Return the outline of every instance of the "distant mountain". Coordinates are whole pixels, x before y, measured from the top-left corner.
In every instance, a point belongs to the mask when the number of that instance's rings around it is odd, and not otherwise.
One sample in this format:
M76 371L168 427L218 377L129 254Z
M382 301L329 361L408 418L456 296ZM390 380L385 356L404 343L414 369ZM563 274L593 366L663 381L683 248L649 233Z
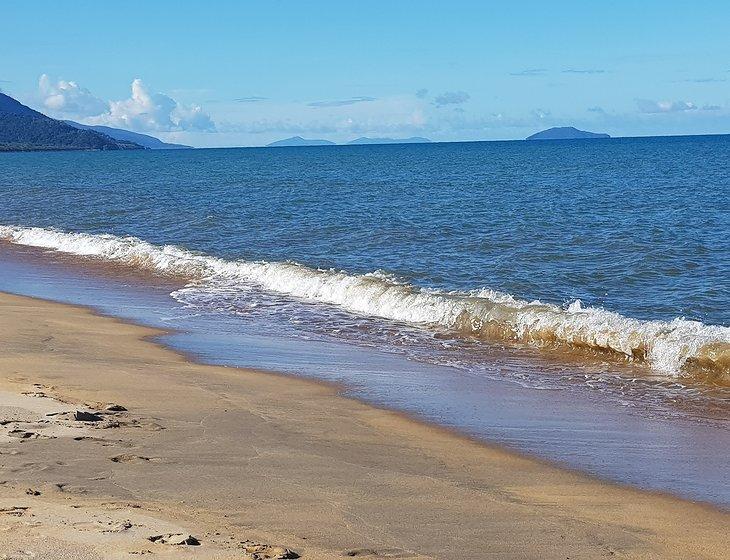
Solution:
M579 130L573 127L554 127L529 136L526 140L556 140L579 139L611 138L608 134L602 133L596 133Z
M149 149L184 149L193 148L190 146L164 142L159 139L149 135L132 132L127 130L97 125L86 125L72 121L67 120L62 121L78 129L87 130L92 130L106 135L116 140L127 142L132 142Z
M305 139L299 136L295 136L293 137L273 142L267 145L267 147L284 147L307 146L317 146L334 145L335 143L327 140L317 139Z
M128 141L116 140L104 134L91 130L80 130L64 122L53 119L22 104L11 97L0 93L0 151L74 150L103 150L144 149L140 145Z
M348 142L346 143L349 145L382 144L400 144L423 143L430 143L431 140L421 137L411 137L402 139L390 138L377 138L361 137Z

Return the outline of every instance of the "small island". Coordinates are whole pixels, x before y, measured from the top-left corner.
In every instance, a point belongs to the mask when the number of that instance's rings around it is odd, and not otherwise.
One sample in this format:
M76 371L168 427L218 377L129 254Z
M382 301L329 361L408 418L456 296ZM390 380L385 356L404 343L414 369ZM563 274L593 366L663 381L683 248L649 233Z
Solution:
M403 144L426 143L431 143L431 140L423 137L395 138L385 138L381 137L375 138L365 137L361 137L347 142L348 145L364 145L387 144Z
M573 127L553 127L532 135L526 138L526 140L560 140L583 139L593 139L610 138L610 135L603 133L597 133L579 130Z
M324 139L306 139L299 136L295 136L267 144L267 147L288 147L311 146L320 146L335 145L335 143Z
M91 130L105 135L117 141L133 143L148 149L192 149L192 146L165 142L155 137L122 129L98 125L87 125L69 120L65 120L61 122L65 122L75 128L83 130Z

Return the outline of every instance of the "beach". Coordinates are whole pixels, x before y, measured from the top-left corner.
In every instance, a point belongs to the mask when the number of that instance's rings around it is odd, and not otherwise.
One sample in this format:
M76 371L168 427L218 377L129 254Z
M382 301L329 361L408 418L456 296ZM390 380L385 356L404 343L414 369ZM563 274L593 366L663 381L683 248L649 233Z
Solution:
M10 558L114 558L143 554L171 557L227 558L260 557L340 558L344 556L423 558L722 558L728 549L727 512L671 497L614 485L474 441L433 426L341 396L335 386L265 372L197 364L153 341L162 332L100 316L82 308L2 293L0 300L1 379L0 490L1 552ZM190 537L200 545L170 544ZM76 411L92 413L75 420Z

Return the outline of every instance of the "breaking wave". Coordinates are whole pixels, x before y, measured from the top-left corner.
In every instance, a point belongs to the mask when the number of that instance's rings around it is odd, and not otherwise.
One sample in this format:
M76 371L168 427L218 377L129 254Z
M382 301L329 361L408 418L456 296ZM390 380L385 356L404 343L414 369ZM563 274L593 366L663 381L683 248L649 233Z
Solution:
M410 324L443 328L467 337L519 342L542 346L562 346L610 353L646 364L660 372L676 376L694 367L708 372L713 380L727 383L730 378L730 328L677 318L671 321L644 321L599 308L583 307L578 300L564 307L537 301L525 301L506 294L487 289L469 292L446 292L425 289L401 283L379 272L357 275L341 271L317 269L290 262L228 260L189 251L173 245L157 246L137 238L64 232L51 229L15 226L0 226L0 239L17 244L52 249L60 252L120 263L161 274L185 278L195 286L255 287L301 299L335 305L347 311Z

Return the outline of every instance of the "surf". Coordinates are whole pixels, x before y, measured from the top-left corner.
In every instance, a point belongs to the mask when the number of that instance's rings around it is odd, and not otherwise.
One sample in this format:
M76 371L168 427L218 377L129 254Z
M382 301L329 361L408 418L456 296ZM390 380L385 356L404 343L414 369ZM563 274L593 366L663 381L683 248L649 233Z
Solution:
M658 372L672 376L699 374L715 383L730 384L730 328L677 317L671 321L641 320L601 308L585 306L578 300L562 306L537 300L528 301L515 296L486 288L469 291L439 291L401 282L381 271L355 275L341 270L315 268L294 262L228 260L173 245L155 245L137 237L62 231L56 229L7 225L0 227L0 239L16 244L48 249L81 257L98 259L185 279L189 284L185 292L187 300L198 290L210 292L256 288L311 302L333 305L348 312L428 328L445 329L459 336L488 341L518 342L540 347L560 347L606 353L630 361L645 364Z

